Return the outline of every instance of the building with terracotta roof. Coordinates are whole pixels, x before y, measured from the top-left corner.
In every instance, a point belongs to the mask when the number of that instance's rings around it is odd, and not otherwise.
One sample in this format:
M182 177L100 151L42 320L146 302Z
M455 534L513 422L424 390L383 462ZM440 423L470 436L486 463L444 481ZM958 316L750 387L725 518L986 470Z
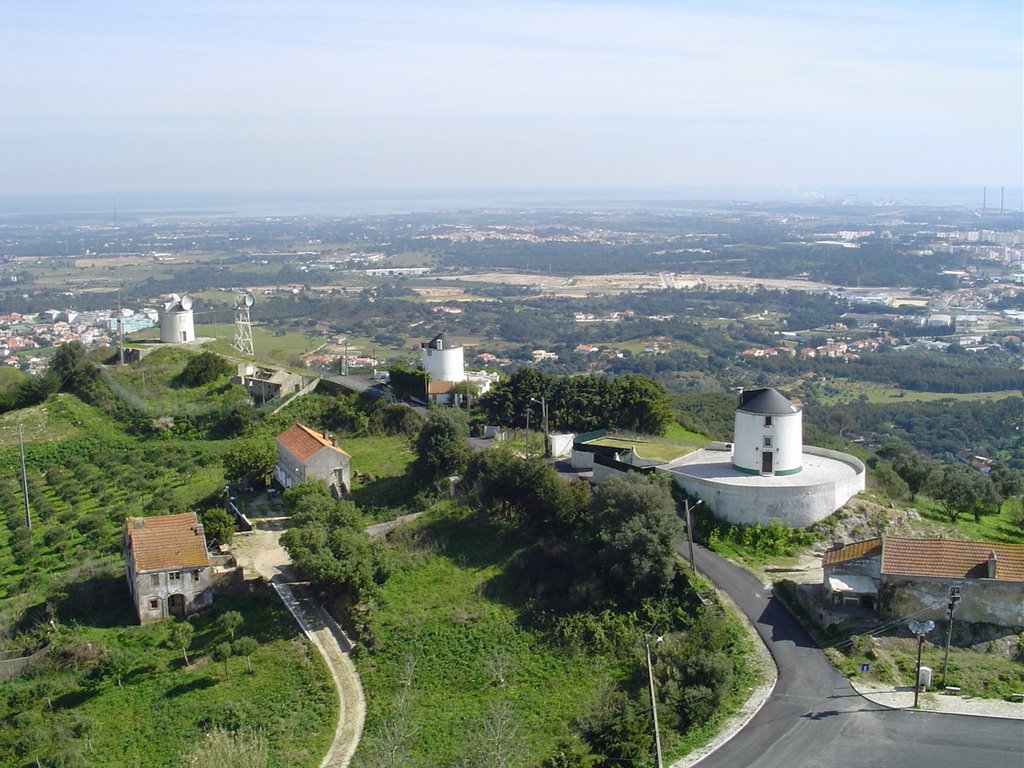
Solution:
M123 539L123 548L128 586L140 623L147 624L173 616L183 616L212 604L213 567L207 551L203 527L193 512L175 515L126 518Z
M972 623L985 623L1017 629L1024 628L1024 545L948 539L920 539L886 536L829 548L823 557L824 587L834 601L846 604L856 598L862 606L876 600L880 615L891 618L908 617L938 620L945 619L951 587L959 588L961 597L956 609L956 619Z
M351 456L336 446L335 441L325 433L321 434L299 423L296 423L276 438L277 461L273 471L274 479L286 489L307 480L319 479L325 481L335 497L340 499L348 493L351 487L350 475Z

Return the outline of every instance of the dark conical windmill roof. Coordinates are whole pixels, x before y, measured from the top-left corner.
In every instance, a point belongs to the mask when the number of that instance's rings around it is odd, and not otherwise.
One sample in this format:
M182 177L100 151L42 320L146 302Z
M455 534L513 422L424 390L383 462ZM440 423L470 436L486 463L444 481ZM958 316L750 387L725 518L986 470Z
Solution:
M421 347L432 349L449 349L459 346L456 344L452 344L449 340L447 331L443 331L437 334L431 341L422 343Z
M745 390L741 393L739 411L750 413L770 415L782 415L796 413L801 410L773 388L761 388L763 389Z

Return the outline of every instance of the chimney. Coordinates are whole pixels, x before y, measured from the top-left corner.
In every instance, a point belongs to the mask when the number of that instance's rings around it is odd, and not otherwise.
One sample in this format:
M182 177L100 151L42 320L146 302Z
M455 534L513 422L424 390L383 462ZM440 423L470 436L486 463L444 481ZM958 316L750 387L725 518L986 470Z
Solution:
M989 554L987 562L987 578L994 579L997 575L997 556L993 549Z

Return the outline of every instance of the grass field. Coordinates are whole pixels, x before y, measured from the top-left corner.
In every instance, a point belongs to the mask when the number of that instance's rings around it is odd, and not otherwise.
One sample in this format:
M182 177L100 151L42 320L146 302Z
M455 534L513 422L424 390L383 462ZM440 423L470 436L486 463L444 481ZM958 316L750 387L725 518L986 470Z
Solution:
M190 618L196 634L188 651L191 664L186 667L181 651L167 643L172 622L136 627L123 578L115 578L103 608L51 637L51 651L33 674L4 683L8 695L0 698L0 765L89 765L132 768L168 768L180 766L183 754L201 734L213 727L258 729L266 735L270 749L269 767L318 766L333 736L338 706L333 685L319 655L301 635L287 611L274 596L218 600L213 609ZM235 637L252 636L260 645L251 658L254 673L248 675L244 658L229 658L227 669L209 658L214 647L229 637L215 622L223 610L239 610L244 620ZM120 687L115 675L103 676L100 658L112 652L124 658Z
M915 524L915 535L929 535L941 537L954 537L1017 544L1024 544L1024 529L1019 522L1024 506L1019 498L1012 498L1002 504L998 514L983 515L978 521L971 515L960 515L955 522L951 522L939 504L930 499L919 496L914 507L922 517L921 521Z
M967 393L963 394L913 391L893 388L878 383L837 378L828 382L830 386L839 390L833 394L823 394L819 401L824 405L833 405L858 399L863 394L871 404L890 404L929 401L948 399L957 400L1000 400L1009 397L1021 398L1021 392L1017 390L990 392Z
M517 610L487 596L489 582L500 574L515 549L487 531L474 527L470 520L439 515L422 525L420 534L405 536L394 549L401 566L385 585L372 620L376 648L356 660L368 703L367 726L354 766L371 766L377 756L395 746L395 734L400 734L405 766L455 765L469 757L468 764L485 765L472 760L474 743L504 707L510 709L518 752L514 765L536 765L550 752L576 716L585 711L600 689L624 675L628 660L591 655L577 656L547 643L539 634L518 624Z
M879 637L855 636L850 642L828 652L830 657L843 673L852 678L859 678L899 686L912 686L915 677L917 644L913 637ZM988 698L1005 698L1014 693L1024 692L1024 664L1008 656L1005 650L995 642L982 645L983 650L951 647L946 685L961 687L963 695ZM926 637L922 652L922 665L933 669L933 690L941 684L944 653L944 639L937 629ZM870 667L867 673L859 671L861 663L868 663ZM1010 653L1021 653L1019 649L1011 648Z
M637 454L644 459L668 461L687 454L709 442L707 437L688 431L674 422L669 428L665 437L620 435L604 437L591 442L595 444L625 450L633 447Z

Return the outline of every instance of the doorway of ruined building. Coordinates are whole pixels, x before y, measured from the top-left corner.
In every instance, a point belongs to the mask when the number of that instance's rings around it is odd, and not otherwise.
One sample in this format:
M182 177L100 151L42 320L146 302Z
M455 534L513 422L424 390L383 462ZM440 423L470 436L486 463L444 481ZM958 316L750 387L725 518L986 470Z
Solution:
M185 599L184 594L172 594L168 599L168 610L171 615L176 616L183 616L185 613Z

